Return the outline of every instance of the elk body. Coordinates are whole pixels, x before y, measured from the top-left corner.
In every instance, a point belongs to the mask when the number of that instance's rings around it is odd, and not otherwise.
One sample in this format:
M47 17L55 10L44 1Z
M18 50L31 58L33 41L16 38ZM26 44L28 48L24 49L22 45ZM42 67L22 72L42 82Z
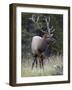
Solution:
M41 36L33 36L31 44L32 54L33 54L34 59L32 64L32 70L35 64L36 64L36 67L37 67L39 61L40 68L44 68L44 52L45 52L46 48L48 46L49 42L51 42L52 41L53 42L54 41L54 38L52 38L53 34L51 34L51 29L53 32L54 30L52 30L53 29L53 27L49 28L50 18L48 18L48 21L47 18L45 17L45 21L47 26L47 30L48 32L46 32L42 30L41 31L45 34L42 37ZM39 17L37 18L37 21L39 20ZM33 21L34 21L34 18L32 17ZM37 23L37 22L36 23Z
M45 33L43 37L38 36L34 36L32 39L32 43L31 46L33 57L34 55L34 60L32 64L32 68L33 68L35 63L36 63L36 68L38 63L38 62L39 59L40 68L44 68L44 53L46 49L46 47L47 47L49 42L50 42L55 40L51 37L47 37L49 36L46 34ZM36 59L38 58L38 60Z

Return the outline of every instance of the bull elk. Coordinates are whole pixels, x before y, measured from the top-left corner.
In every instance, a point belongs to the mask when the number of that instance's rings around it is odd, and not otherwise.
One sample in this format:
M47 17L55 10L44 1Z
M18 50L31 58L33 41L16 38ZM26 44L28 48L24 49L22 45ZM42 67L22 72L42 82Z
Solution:
M50 42L54 42L55 40L53 37L53 32L56 30L52 28L54 27L52 25L51 29L49 26L50 22L50 17L44 17L45 23L46 21L47 32L43 30L42 29L41 27L41 31L45 34L41 37L42 36L33 36L31 44L32 53L34 58L32 65L32 70L36 62L36 68L37 66L39 61L40 68L43 68L44 70L44 53L46 49L46 48ZM34 23L38 24L39 27L39 25L38 23L40 16L37 17L37 21L35 22L34 18L34 14L32 17L32 19Z

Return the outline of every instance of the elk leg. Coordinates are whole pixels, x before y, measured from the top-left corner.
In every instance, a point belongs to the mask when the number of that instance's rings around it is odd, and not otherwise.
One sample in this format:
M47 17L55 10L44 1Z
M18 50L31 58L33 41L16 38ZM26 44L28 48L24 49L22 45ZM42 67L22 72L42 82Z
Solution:
M39 60L40 67L41 69L41 56Z
M36 60L36 67L37 69L37 65L38 63L36 58Z
M36 67L37 65L37 55L36 57L35 55L34 60L32 64L32 70L36 61Z
M44 63L42 58L42 67L44 70Z
M44 70L44 64L43 55L41 55L41 66Z

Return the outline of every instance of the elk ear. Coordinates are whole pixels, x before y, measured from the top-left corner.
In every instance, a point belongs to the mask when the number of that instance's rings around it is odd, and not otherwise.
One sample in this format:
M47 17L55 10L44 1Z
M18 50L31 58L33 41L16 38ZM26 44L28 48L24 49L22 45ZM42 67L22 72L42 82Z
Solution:
M49 36L52 37L54 35L52 34Z

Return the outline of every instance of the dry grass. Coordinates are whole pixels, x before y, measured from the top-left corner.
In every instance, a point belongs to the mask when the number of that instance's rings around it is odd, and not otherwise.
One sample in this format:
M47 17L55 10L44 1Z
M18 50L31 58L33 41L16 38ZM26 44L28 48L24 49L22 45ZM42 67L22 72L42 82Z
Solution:
M27 61L24 63L22 63L21 68L21 76L24 77L29 77L33 76L31 77L36 76L47 76L58 75L62 75L63 73L63 58L60 54L60 56L56 55L58 56L52 56L48 58L44 59L44 70L39 67L39 64L37 68L35 67L32 69L31 65L32 67L32 60L29 59L24 61Z

